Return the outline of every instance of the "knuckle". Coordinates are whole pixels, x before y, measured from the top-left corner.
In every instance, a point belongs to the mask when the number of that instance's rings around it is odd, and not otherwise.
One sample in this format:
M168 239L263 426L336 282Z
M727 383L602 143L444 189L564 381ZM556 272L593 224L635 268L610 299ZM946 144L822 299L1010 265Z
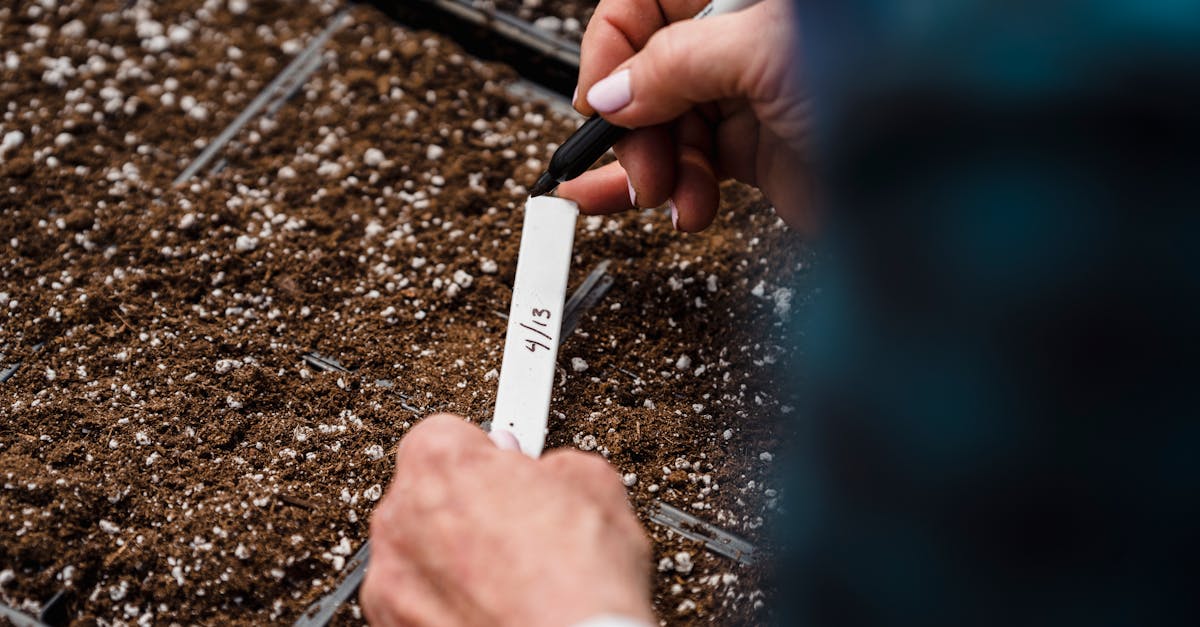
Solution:
M649 560L653 551L653 547L649 537L641 525L635 520L633 524L635 546L638 553L644 560Z
M412 495L414 488L411 484L402 483L399 479L395 479L371 513L369 521L369 531L373 536L386 538L396 529L407 522L411 508Z
M639 528L636 533L629 536L630 543L629 544L631 554L636 563L647 563L651 562L653 555L652 544L645 534Z
M393 506L389 502L385 500L372 512L369 524L369 536L375 538L381 538L385 537L390 529L394 528Z
M426 417L417 424L410 432L410 436L431 437L457 433L465 425L462 417L447 413L436 413Z
M448 414L434 414L421 421L403 440L397 452L398 464L404 460L411 460L415 463L422 464L445 462L453 459L461 448L461 427L465 426L461 418Z
M390 554L395 552L399 549L397 545L403 541L406 531L403 527L404 518L393 515L390 511L381 512L377 511L372 515L369 526L369 535L376 547L375 552Z
M359 591L359 602L365 615L370 623L377 625L381 615L381 606L383 598L383 594L378 575L373 575L372 571L368 569Z
M655 74L654 78L660 78L663 73L672 72L672 68L678 68L690 58L682 37L682 29L686 27L687 22L679 22L669 25L657 31L651 36L643 50L653 60L650 70Z
M385 569L368 569L359 590L358 600L367 623L372 625L389 624L396 624L404 618L402 614L406 601L405 587L401 581L397 581L396 574Z
M573 482L575 488L598 499L596 503L600 510L610 512L617 508L628 509L628 503L625 488L616 469L600 456L575 450L555 451L541 460L545 465L568 481Z
M620 485L620 480L615 469L601 457L593 454L578 453L572 456L571 462L576 468L579 473L585 480L598 486L602 486L607 484Z

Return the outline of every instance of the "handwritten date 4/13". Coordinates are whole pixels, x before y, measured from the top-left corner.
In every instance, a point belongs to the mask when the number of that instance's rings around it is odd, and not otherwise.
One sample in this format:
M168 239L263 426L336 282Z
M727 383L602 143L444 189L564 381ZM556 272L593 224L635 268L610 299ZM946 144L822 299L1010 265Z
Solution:
M551 350L549 344L554 344L554 337L548 331L553 330L548 321L552 319L552 312L547 309L531 308L531 316L527 322L520 322L518 325L544 339L546 344L536 338L528 338L524 339L526 349L535 354L538 349Z

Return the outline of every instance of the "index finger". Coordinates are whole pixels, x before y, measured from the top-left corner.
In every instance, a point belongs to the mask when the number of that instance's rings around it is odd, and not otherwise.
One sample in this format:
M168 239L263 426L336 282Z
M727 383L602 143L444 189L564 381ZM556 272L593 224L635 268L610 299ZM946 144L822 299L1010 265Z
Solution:
M710 0L601 0L589 23L582 40L579 76L574 105L580 113L590 116L595 112L587 102L586 95L593 84L607 76L623 62L645 46L653 33L672 22L691 18L703 8Z

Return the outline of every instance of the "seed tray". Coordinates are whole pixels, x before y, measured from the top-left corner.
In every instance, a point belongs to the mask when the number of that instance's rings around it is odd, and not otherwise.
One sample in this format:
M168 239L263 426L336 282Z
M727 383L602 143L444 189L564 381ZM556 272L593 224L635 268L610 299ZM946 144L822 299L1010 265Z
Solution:
M514 97L512 70L477 61L443 37L394 26L366 7L352 7L348 24L330 38L318 68L285 104L248 122L221 150L222 169L205 169L178 187L170 183L344 7L332 2L289 4L285 12L265 1L253 16L268 16L274 44L254 39L264 24L222 27L226 43L242 50L243 86L203 124L174 107L111 113L67 147L53 144L63 124L20 98L1 132L22 124L27 140L1 164L0 278L17 306L0 311L0 345L24 364L1 388L0 509L14 516L1 522L0 571L11 570L0 599L15 607L70 590L64 606L71 620L240 623L289 622L339 583L351 548L366 538L365 518L389 477L392 446L421 413L445 409L482 421L489 413L504 327L492 312L506 307L524 188L552 148L577 123L549 105ZM550 444L600 452L624 473L641 517L660 499L763 545L758 529L771 501L769 467L760 453L773 448L781 406L767 362L783 357L780 323L788 307L803 305L781 286L806 267L804 256L760 198L731 186L724 219L703 239L674 234L661 211L584 219L577 239L574 282L606 257L619 280L562 349L563 371L554 397ZM703 552L702 545L650 526L658 562L655 608L668 623L761 620L762 593L755 570ZM231 72L164 53L146 84L176 75L181 85L211 86L197 101L219 103ZM58 107L65 97L32 89L36 74L3 70L0 93L31 93ZM199 4L141 2L128 9L162 20L174 9L196 17ZM354 372L320 370L301 357L315 351ZM142 45L120 8L114 36ZM127 162L139 168L138 180L110 180ZM53 25L79 18L79 5L64 5ZM19 29L42 23L23 5ZM50 155L71 166L68 172L40 166ZM87 142L93 134L107 152L99 158ZM141 134L131 145L113 133ZM36 356L18 347L47 344ZM353 603L338 618L354 623ZM17 23L0 11L0 29ZM200 27L192 37L216 38Z

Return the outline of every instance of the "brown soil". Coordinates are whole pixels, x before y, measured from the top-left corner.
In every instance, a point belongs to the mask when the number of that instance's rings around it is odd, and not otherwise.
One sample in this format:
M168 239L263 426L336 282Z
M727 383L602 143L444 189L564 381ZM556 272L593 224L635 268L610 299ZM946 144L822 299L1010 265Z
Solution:
M364 540L372 504L389 479L394 444L427 411L454 411L480 422L490 416L503 340L525 190L553 148L576 124L540 104L517 101L503 88L512 71L473 60L436 34L405 32L368 8L354 8L350 24L326 48L327 63L273 121L253 122L226 152L227 167L177 189L169 182L339 8L335 3L250 2L246 14L232 15L226 2L138 2L128 9L115 0L37 11L35 2L0 9L0 36L20 58L16 70L0 64L0 137L19 129L26 139L0 161L0 367L23 358L23 367L0 390L0 601L30 610L66 586L74 624L114 621L226 625L288 622L338 581L340 563ZM597 450L636 479L629 491L642 516L657 497L762 544L759 528L776 504L771 464L781 408L770 364L785 357L781 320L792 293L781 288L806 266L798 242L753 193L731 186L719 224L701 237L675 234L662 211L580 220L572 285L605 258L617 284L562 348L548 444ZM759 572L691 546L647 522L656 543L656 609L667 624L762 622L769 604ZM138 30L138 14L191 29L191 42L150 55ZM43 60L65 57L77 68L96 55L106 62L47 84ZM354 372L316 372L300 359L311 349L336 358ZM205 105L207 117L188 117L178 104L185 94ZM170 78L177 101L164 104L161 89ZM362 623L351 603L338 622Z
M509 13L535 24L537 28L553 34L577 41L581 40L587 24L598 4L598 0L494 0L492 3L495 8Z

